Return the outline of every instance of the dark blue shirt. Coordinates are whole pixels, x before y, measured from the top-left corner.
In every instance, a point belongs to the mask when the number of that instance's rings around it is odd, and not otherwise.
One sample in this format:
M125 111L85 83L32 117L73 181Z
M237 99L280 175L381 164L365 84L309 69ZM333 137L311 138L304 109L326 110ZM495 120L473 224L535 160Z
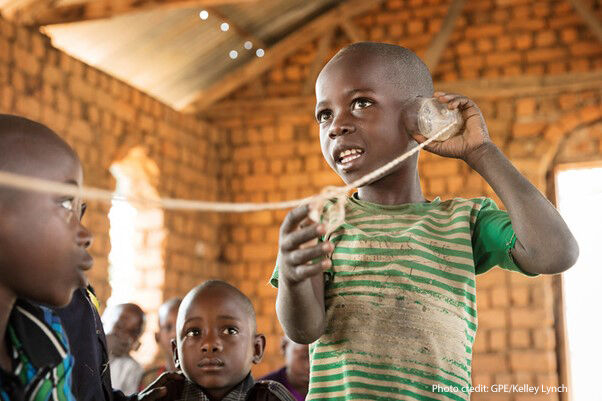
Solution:
M74 292L72 301L67 307L55 310L61 319L65 331L69 340L71 351L75 359L74 369L72 377L73 385L73 393L78 401L133 401L137 399L136 395L128 397L121 392L112 389L108 360L108 350L105 335L99 313L95 306L92 302L86 289L79 289Z

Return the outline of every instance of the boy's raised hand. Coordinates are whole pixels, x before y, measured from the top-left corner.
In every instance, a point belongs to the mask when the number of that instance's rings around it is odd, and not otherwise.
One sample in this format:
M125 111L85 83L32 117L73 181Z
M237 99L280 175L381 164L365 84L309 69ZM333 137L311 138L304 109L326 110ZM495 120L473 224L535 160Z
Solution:
M449 94L442 92L435 92L434 97L440 102L446 104L449 110L458 109L462 116L464 123L461 133L441 142L435 141L426 146L425 149L440 156L456 158L467 160L473 152L485 143L491 142L486 124L479 108L472 100L464 96L457 94ZM426 142L427 138L417 133L411 133L412 137L419 143Z
M308 242L316 239L325 233L325 229L324 225L318 223L304 224L308 221L309 205L304 205L294 209L288 213L283 222L280 229L278 265L279 271L279 279L286 281L286 285L295 285L311 277L322 273L324 268L330 267L331 263L329 258L324 259L333 249L332 243L327 242L309 246L302 246Z

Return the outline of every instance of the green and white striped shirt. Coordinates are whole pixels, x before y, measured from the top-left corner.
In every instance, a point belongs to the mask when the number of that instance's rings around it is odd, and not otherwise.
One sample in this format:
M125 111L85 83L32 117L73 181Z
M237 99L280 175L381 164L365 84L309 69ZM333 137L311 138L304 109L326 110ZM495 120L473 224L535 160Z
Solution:
M484 272L497 265L506 269L520 271L509 255L516 239L507 213L499 210L493 201L489 198L438 200L428 203L385 206L348 198L345 207L345 222L327 238L335 247L332 257L332 268L325 272L325 302L327 326L325 332L310 348L311 368L308 400L468 400L473 344L477 328L475 274ZM277 266L270 282L277 287L278 273Z

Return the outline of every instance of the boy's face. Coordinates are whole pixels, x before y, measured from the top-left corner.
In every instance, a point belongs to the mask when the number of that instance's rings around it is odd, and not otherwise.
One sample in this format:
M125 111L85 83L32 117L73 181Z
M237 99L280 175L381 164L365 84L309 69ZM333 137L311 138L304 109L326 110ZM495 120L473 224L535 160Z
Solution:
M119 338L127 340L130 345L130 350L142 333L143 320L139 313L132 309L124 306L119 306L117 312L116 310L112 321L108 321L107 334L114 334Z
M164 316L159 316L160 321L159 324L159 329L155 336L156 341L164 353L171 356L171 340L176 338L176 325L178 310L179 305L175 304L170 307L167 312Z
M292 378L294 382L307 385L309 381L310 366L309 365L309 346L305 344L298 344L286 338L283 341L282 347L285 358L285 362L287 369L287 373L290 379Z
M87 284L85 272L92 267L92 258L86 250L91 242L91 235L80 222L85 208L80 200L72 197L21 191L14 191L0 188L5 193L0 198L0 266L2 277L2 284L9 287L18 296L52 306L63 306L69 303L74 290ZM82 169L78 159L61 147L47 146L43 151L43 157L29 157L27 153L16 157L20 157L19 162L22 166L18 173L78 186L82 185ZM33 144L29 146L43 146Z
M187 378L202 387L214 398L220 399L248 375L253 363L258 363L262 357L265 337L255 334L254 325L241 301L225 288L210 288L202 291L187 305L182 304L186 309L180 312L178 323L177 348L173 353L177 363Z
M407 91L392 82L384 63L373 57L356 53L345 54L340 58L330 62L319 75L316 85L316 118L320 127L320 139L322 152L329 165L345 182L349 183L381 166L407 150L411 144L415 144L405 132L402 121L403 102L415 94L409 87Z

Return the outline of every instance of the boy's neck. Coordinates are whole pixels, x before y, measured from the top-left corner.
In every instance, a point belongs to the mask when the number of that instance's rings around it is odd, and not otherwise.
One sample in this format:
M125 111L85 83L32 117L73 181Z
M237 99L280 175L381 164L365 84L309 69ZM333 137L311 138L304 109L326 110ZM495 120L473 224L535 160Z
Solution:
M10 290L0 284L0 367L9 373L12 369L12 364L6 339L6 335L8 323L17 296Z
M420 184L420 179L416 168L402 168L371 184L358 188L358 196L360 200L382 205L398 205L412 203L420 203L425 201Z

